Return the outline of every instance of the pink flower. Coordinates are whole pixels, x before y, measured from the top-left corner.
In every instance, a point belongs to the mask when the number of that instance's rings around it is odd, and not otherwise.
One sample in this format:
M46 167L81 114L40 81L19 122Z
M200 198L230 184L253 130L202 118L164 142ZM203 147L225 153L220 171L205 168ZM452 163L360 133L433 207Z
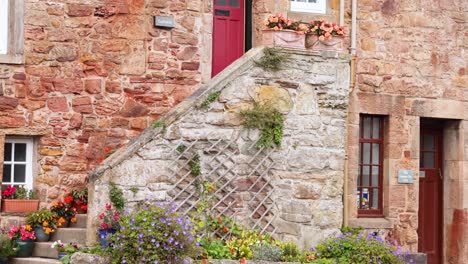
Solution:
M109 210L111 209L111 204L107 203L106 204L106 209Z

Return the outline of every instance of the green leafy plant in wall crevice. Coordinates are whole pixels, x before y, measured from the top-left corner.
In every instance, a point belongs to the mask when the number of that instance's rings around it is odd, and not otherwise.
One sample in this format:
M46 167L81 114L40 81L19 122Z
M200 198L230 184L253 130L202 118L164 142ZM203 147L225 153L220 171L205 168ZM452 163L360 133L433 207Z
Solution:
M254 61L255 65L262 68L263 69L269 71L278 71L284 69L280 66L289 60L289 56L287 54L281 53L279 48L271 47L265 47L263 50L263 56L258 60Z
M258 147L270 148L275 146L280 146L283 136L284 122L285 120L283 114L278 110L268 103L263 104L255 103L252 109L244 110L239 113L243 119L243 126L249 129L258 129L261 131L261 135L257 143Z

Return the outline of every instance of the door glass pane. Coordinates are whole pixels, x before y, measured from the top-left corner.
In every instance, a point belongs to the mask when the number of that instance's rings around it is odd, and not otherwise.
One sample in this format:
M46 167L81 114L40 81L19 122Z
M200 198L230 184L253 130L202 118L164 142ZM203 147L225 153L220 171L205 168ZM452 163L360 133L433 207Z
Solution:
M10 182L11 180L11 165L4 164L3 167L3 173L2 182Z
M435 139L434 135L426 134L424 135L423 136L423 150L434 150L435 144Z
M362 138L368 139L371 138L371 120L373 120L369 117L364 117L363 120L363 133Z
M26 161L26 144L21 143L17 144L19 143L15 144L14 159L16 161Z
M226 6L226 1L228 0L216 0L216 4L214 5L219 6Z
M22 164L18 164L14 165L14 182L21 183L25 182L26 175L25 174L26 169L26 165Z
M362 144L363 146L363 158L362 163L365 164L370 164L370 150L371 144L369 143L364 143Z
M434 163L434 161L435 157L433 152L425 152L424 154L422 167L425 168L434 168L435 161Z
M229 6L232 7L239 7L239 0L230 0L229 2Z
M379 164L380 162L380 144L372 144L372 164Z
M377 139L381 138L380 137L380 118L373 118L372 121L373 119L373 124L372 128L373 132L372 138Z
M379 209L379 190L376 188L373 189L372 204L372 209Z
M378 187L379 185L379 167L377 166L373 166L372 169L372 186Z
M370 173L370 167L368 166L363 166L362 179L362 186L369 186L370 182L369 183Z
M12 145L11 143L5 143L4 148L4 161L11 161L11 157Z

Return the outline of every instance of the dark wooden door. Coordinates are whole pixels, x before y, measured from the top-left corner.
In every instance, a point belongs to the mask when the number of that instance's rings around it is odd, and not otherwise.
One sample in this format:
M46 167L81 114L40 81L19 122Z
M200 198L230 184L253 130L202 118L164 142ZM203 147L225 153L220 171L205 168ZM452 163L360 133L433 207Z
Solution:
M419 252L423 252L427 254L428 264L442 263L441 259L442 255L442 204L442 189L443 169L442 164L443 158L442 153L443 145L442 132L441 128L433 127L428 127L422 126L420 137L420 167L419 190L419 225L418 229L419 247Z
M213 8L213 33L212 76L216 75L234 61L243 55L244 51L244 0L215 0Z

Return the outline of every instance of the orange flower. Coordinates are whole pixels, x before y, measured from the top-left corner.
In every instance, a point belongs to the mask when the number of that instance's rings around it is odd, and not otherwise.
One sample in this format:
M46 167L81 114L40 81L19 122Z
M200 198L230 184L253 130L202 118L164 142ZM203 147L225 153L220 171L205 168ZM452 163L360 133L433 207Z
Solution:
M55 201L51 204L56 207L58 206L58 202L56 201Z
M77 220L76 217L72 217L71 220L72 223L76 223Z
M26 229L27 231L31 231L32 229L33 228L29 225L26 225Z

